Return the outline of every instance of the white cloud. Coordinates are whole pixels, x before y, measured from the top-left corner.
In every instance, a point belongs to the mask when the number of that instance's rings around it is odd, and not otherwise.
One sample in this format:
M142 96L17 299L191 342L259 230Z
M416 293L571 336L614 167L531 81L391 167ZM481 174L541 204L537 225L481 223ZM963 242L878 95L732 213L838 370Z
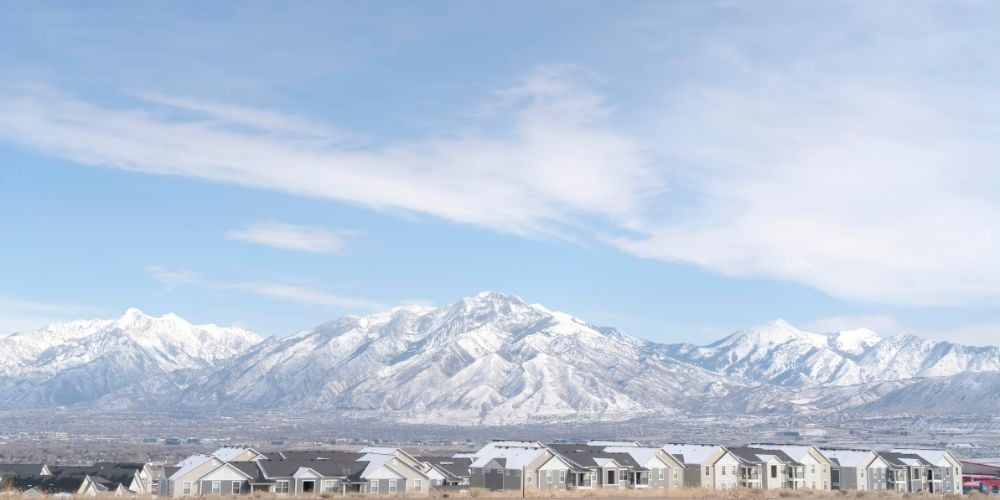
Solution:
M1000 321L996 322L991 322L964 324L949 328L936 330L918 331L914 333L929 338L954 342L967 345L980 346L1000 346Z
M456 131L456 137L441 136L368 148L346 147L308 139L312 125L302 125L300 120L226 105L153 95L154 103L140 103L126 110L99 106L44 88L6 88L0 95L0 135L79 163L164 175L180 175L259 188L276 189L300 195L334 199L383 210L407 210L523 235L560 234L565 229L583 224L583 215L622 218L637 210L640 197L655 183L636 142L607 125L601 96L580 84L570 68L542 68L503 95L483 133ZM166 105L197 110L210 116L171 116L151 107Z
M224 233L227 239L241 240L278 248L316 253L332 253L344 250L350 241L360 235L359 231L341 229L333 230L316 226L305 226L288 224L276 221L263 221L247 225L240 229L231 230Z
M221 285L222 288L226 288L246 291L264 297L310 305L333 307L352 310L378 310L388 308L384 304L374 301L335 294L320 290L299 286L280 283L266 282L251 282Z
M717 63L724 76L672 81L646 103L652 119L632 135L615 126L603 96L581 83L580 74L564 67L543 67L484 106L489 120L443 135L376 146L344 146L336 129L305 118L171 96L139 94L145 101L124 109L99 106L46 89L5 88L0 95L0 136L85 164L165 175L179 175L342 201L381 210L417 212L521 235L550 235L585 240L597 237L633 255L692 264L729 276L779 279L803 284L840 298L898 305L996 305L1000 299L1000 196L999 92L990 78L969 78L969 68L954 67L956 59L992 61L987 47L955 26L939 26L933 15L881 6L852 9L845 22L866 36L848 40L837 33L780 40L803 43L779 52L757 51L755 30L737 30L736 39L713 39L709 48L688 55L709 75ZM195 114L178 116L156 112L166 106Z
M272 299L298 303L305 305L329 307L358 311L376 311L389 307L380 302L367 299L342 295L299 285L266 281L236 282L224 282L209 279L194 271L169 269L162 266L148 266L145 270L150 277L172 289L181 285L189 285L213 290L238 291Z
M968 79L948 70L980 48L958 30L942 28L908 14L910 33L900 34L890 17L863 22L885 28L858 41L838 39L835 46L822 46L823 38L805 38L799 50L805 57L766 58L735 45L724 50L732 73L725 80L690 82L670 94L649 140L655 139L668 163L663 172L675 202L634 225L637 235L609 239L617 247L639 256L691 263L731 276L775 278L804 284L840 298L903 305L996 305L1000 300L1000 195L1000 143L995 132L1000 128L1000 93L990 79Z
M803 328L808 331L826 333L862 328L866 328L874 331L884 336L891 335L900 332L900 325L896 319L891 315L880 314L876 315L857 315L853 316L847 315L824 317L806 323Z
M84 316L92 316L100 311L95 307L34 301L8 296L0 296L0 336L20 331L39 328L52 323L79 319Z

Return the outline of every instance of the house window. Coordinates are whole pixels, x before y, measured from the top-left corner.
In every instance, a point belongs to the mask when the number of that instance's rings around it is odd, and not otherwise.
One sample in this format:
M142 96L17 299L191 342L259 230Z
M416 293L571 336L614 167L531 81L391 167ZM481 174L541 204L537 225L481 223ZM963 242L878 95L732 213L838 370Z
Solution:
M418 492L422 491L422 480L420 479L415 479L414 482L414 490Z
M211 486L211 493L214 495L220 495L221 493L221 481L212 481Z
M723 466L721 466L721 470L720 474L721 476L725 476L726 474L726 468L723 464Z
M185 481L184 483L183 481L183 495L191 495L192 493L192 483L190 482Z
M378 480L371 480L369 484L369 492L377 494L379 491L379 484Z
M663 479L664 481L664 470L665 469L662 468L658 469L658 479L662 481Z
M552 472L551 470L547 470L545 474L546 478L545 480L547 483L551 483L552 481Z
M532 484L534 483L534 473L531 471L526 471L526 475L525 475L527 483Z
M811 473L815 474L815 470L816 471L815 465L811 465Z
M559 482L561 483L565 483L566 479L566 471L564 470L560 470L559 473Z
M279 480L275 482L275 487L274 491L278 494L285 494L289 493L289 480Z
M705 470L705 475L707 476L711 476L710 467L706 467Z
M778 467L775 465L771 465L771 478L777 478L778 476Z
M673 469L673 479L676 480L678 479L678 469Z
M239 495L241 491L241 483L238 481L233 481L231 491L233 495Z
M623 481L628 481L628 470L626 469L619 469L619 480L625 482Z
M323 491L327 493L333 493L337 492L337 482L334 480L324 480L322 484Z
M395 479L390 479L388 485L388 489L389 493L395 493L397 490L397 483Z

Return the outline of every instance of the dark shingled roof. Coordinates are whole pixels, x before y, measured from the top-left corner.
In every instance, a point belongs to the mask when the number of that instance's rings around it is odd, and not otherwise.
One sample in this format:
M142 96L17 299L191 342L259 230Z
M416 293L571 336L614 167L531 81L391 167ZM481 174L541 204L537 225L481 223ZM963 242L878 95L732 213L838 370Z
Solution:
M906 467L911 466L903 459L915 460L920 466L933 467L933 464L932 464L917 454L892 452L884 451L880 451L876 453L891 465L897 467Z
M353 480L360 480L360 475L368 465L368 461L358 461L365 454L339 451L287 451L283 452L265 453L266 460L260 460L258 463L268 478L284 478L293 476L299 468L311 468L324 477L341 477Z
M607 452L603 450L606 447L576 444L554 444L546 446L562 458L565 459L574 470L581 471L599 467L595 459L601 458L608 459L612 459L623 467L630 468L641 471L648 470L636 462L631 455L627 453L615 452Z
M739 459L744 462L754 464L761 463L760 455L768 455L777 456L783 462L797 466L803 466L803 464L793 459L783 451L776 449L748 447L729 447L728 449Z
M43 464L0 464L0 477L19 476L41 476L42 469L46 466Z
M454 480L471 477L469 467L472 462L472 458L462 458L431 456L424 456L422 457L416 457L418 461L431 463L440 470L447 476Z

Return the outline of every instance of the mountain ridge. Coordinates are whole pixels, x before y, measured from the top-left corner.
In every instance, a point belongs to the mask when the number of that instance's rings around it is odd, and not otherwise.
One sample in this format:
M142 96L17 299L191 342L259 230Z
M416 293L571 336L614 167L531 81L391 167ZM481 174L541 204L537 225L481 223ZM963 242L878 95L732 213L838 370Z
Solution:
M656 343L498 292L484 292L441 307L405 306L363 316L345 316L287 336L263 338L245 329L191 324L172 313L156 318L131 308L117 319L68 322L0 338L0 407L94 404L115 407L209 409L218 408L309 411L419 423L449 421L469 423L512 424L554 419L609 420L684 412L817 413L836 411L906 411L907 401L926 401L943 389L972 384L972 373L1000 373L1000 348L974 347L904 335L883 338L867 328L820 334L802 330L781 319L742 330L704 346Z

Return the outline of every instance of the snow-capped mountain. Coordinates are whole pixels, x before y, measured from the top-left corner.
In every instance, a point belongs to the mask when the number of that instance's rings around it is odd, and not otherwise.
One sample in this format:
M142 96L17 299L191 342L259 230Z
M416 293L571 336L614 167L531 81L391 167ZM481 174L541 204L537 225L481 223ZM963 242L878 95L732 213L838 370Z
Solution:
M909 335L882 338L870 330L862 329L822 334L803 331L782 320L776 320L750 329L738 331L723 339L704 347L683 344L670 346L668 352L674 357L716 372L745 378L762 383L796 387L850 386L860 384L897 381L926 377L948 376L966 372L1000 372L1000 347L971 347L943 341L933 341Z
M645 414L671 412L711 397L722 398L740 384L708 371L686 365L664 355L661 346L608 329L597 328L571 316L525 302L516 296L487 292L438 309L410 307L362 317L347 317L283 339L270 339L245 354L227 368L207 376L204 386L193 387L184 397L186 404L213 403L243 406L349 410L359 414L388 414L406 421L452 421L501 423L558 417L616 419Z
M846 411L877 412L913 412L924 406L938 412L1000 411L1000 348L972 347L902 335L885 338L865 329L828 333L806 332L780 320L737 332L707 346L657 344L587 322L507 294L486 292L443 307L404 307L366 316L348 316L290 336L262 338L244 329L191 324L174 315L153 318L131 308L121 318L53 324L43 329L0 337L0 408L81 404L118 408L218 411L308 411L409 422L515 424L557 419L615 420L644 415L755 414L817 414Z
M0 405L26 405L69 404L90 400L156 376L180 371L206 369L240 354L260 341L260 336L245 329L207 325L192 325L172 313L156 318L146 315L137 309L129 309L119 318L112 320L93 320L54 324L38 330L14 333L0 338L0 391Z

